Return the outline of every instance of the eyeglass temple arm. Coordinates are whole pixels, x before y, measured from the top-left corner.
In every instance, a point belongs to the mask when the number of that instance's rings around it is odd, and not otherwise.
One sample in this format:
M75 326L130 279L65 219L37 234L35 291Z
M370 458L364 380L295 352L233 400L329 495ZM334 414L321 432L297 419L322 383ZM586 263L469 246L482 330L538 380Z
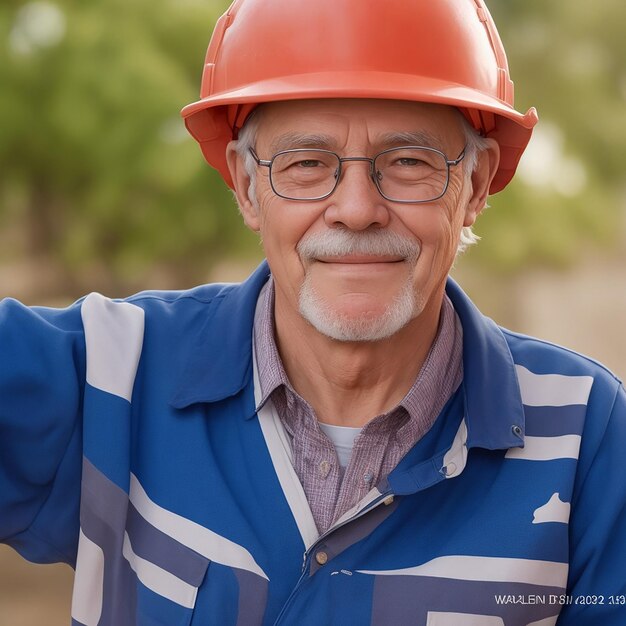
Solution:
M271 161L267 160L263 160L258 157L256 153L252 147L251 146L248 150L253 157L257 164L257 165L261 166L270 167L271 165Z
M454 166L461 162L465 157L466 155L466 150L467 146L465 146L462 151L460 155L454 160L446 160L447 165L450 166Z

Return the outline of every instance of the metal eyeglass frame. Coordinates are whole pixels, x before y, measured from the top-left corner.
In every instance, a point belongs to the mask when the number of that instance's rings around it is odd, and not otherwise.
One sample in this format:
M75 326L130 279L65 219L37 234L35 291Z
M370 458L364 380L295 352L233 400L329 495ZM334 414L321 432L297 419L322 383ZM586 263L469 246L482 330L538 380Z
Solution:
M278 196L284 199L300 202L308 202L322 200L331 196L337 188L342 174L342 163L352 161L370 162L370 177L374 183L380 195L388 201L405 204L418 204L436 201L445 195L449 185L450 177L450 167L458 165L465 158L467 145L465 145L457 158L453 160L448 160L446 155L441 151L432 147L409 145L407 146L399 146L382 151L371 158L367 157L341 157L333 151L323 149L301 148L284 150L277 153L269 160L260 159L252 147L248 148L257 165L269 168L269 178L272 191ZM375 162L381 156L398 149L416 149L425 150L436 153L442 156L446 165L446 180L442 192L434 198L426 200L399 200L386 196L380 186L380 181L374 169ZM339 166L335 176L335 184L329 192L321 196L310 198L294 198L281 194L275 189L272 176L272 167L275 159L281 155L305 151L312 151L334 155L338 160Z

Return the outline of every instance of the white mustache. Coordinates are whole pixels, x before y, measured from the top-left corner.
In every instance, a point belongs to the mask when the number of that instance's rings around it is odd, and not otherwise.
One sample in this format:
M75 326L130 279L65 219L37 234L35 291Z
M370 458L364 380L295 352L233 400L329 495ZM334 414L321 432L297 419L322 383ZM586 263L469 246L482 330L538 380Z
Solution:
M387 230L372 230L357 232L344 229L330 229L323 232L311 234L297 244L297 251L302 259L310 260L319 258L349 255L388 256L397 256L412 261L416 261L421 251L421 247L418 241Z

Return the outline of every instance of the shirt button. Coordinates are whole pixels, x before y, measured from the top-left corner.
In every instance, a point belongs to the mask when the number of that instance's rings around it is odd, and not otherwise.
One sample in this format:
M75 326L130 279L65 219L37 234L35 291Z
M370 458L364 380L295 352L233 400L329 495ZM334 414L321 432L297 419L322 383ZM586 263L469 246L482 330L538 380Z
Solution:
M320 475L324 478L328 476L331 467L330 463L326 460L325 460L320 463L319 468Z
M373 471L369 470L363 475L363 479L366 484L369 485L371 484L374 478Z
M320 565L324 565L328 562L328 557L327 553L323 551L318 551L320 552L317 552L315 557L318 564Z

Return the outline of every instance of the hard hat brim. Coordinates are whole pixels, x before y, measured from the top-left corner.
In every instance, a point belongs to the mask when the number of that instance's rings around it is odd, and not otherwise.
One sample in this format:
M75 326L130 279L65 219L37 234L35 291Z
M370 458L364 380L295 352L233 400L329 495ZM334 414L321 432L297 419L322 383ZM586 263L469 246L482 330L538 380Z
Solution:
M441 104L492 113L494 117L494 126L483 134L498 141L501 153L499 168L490 188L490 194L498 192L506 186L513 176L523 152L529 141L538 117L535 109L531 108L523 115L504 102L474 89L429 77L368 71L338 72L310 73L263 81L215 94L188 105L182 109L181 114L190 133L200 144L206 160L219 171L227 184L232 188L233 184L226 161L225 153L228 142L233 139L233 129L228 120L227 107L234 105L259 104L279 101L324 98L357 98L390 99Z

